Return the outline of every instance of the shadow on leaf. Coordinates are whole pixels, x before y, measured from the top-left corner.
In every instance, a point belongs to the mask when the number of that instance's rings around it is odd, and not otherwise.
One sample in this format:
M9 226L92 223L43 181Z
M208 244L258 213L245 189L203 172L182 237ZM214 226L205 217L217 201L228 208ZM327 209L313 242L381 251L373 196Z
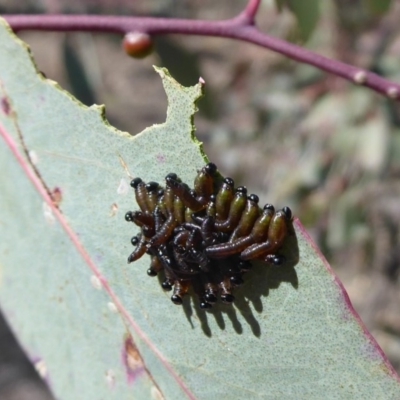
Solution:
M280 283L289 283L294 289L298 289L298 279L295 267L299 260L299 250L296 235L292 223L290 227L290 232L280 252L285 256L286 260L284 264L280 266L271 265L260 262L254 263L252 270L245 275L245 282L242 287L238 288L234 291L235 300L234 305L227 305L220 303L215 304L211 310L203 311L200 307L197 296L191 296L192 301L184 301L183 308L190 325L194 328L192 321L193 311L195 312L205 336L211 337L212 333L208 322L210 318L214 318L219 328L224 330L228 321L232 326L237 334L243 334L242 322L238 319L238 313L251 328L253 334L257 337L261 337L261 327L254 313L263 313L263 307L261 297L268 297L271 290L279 289Z

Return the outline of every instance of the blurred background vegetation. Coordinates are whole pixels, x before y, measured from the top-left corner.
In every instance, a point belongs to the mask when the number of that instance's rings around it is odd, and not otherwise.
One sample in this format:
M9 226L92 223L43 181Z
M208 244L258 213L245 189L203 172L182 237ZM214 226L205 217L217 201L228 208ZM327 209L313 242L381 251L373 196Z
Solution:
M262 202L270 202L280 207L288 204L307 228L343 282L357 311L396 369L400 369L400 105L373 92L256 46L227 39L171 35L156 38L156 52L144 60L129 59L121 49L121 36L108 34L23 32L19 36L30 45L39 68L48 78L56 81L87 105L94 103L105 104L109 123L134 135L147 126L165 121L166 99L160 81L152 69L153 64L167 67L173 76L184 85L194 85L201 75L206 82L206 97L199 103L200 110L195 119L198 137L204 142L206 152L224 175L233 177L238 184L245 184L251 192L259 194ZM375 72L400 83L400 0L264 0L257 17L258 27L267 33L302 45L314 51ZM162 1L148 0L0 0L0 13L37 13L141 15L197 19L221 19L233 17L244 8L247 0L166 0Z

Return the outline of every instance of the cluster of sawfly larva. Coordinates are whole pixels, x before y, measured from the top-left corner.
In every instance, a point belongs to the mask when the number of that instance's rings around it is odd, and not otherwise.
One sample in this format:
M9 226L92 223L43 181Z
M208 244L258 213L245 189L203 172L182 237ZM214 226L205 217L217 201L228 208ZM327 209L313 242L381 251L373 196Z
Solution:
M287 206L277 212L271 204L267 204L261 209L258 204L259 198L254 194L248 195L245 186L234 187L234 181L230 178L221 179L215 164L209 163L199 171L194 181L193 190L174 173L167 174L164 188L155 182L144 183L139 177L131 181L140 210L127 212L124 218L140 227L140 233L132 238L131 243L135 248L128 258L128 263L132 263L147 253L152 258L147 274L154 277L162 270L166 276L161 285L164 290L174 290L170 300L176 304L182 304L183 298L192 288L199 298L201 308L208 309L220 299L224 304L234 302L233 289L243 283L243 274L252 268L251 260L262 260L273 265L281 265L285 259L278 253L288 233L288 224L292 218L292 212Z

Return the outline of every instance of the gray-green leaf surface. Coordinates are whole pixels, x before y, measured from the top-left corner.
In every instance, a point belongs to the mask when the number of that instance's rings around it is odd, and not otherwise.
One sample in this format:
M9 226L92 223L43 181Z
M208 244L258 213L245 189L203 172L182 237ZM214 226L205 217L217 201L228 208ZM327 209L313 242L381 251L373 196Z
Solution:
M200 311L193 300L181 308L172 304L155 279L147 276L148 256L129 266L125 261L132 250L130 239L137 230L123 219L125 212L137 208L129 184L130 176L161 182L166 174L173 171L189 184L206 160L199 142L194 141L192 122L196 101L202 94L202 84L185 89L172 79L165 70L159 70L169 101L166 123L151 127L134 137L113 128L105 122L102 107L85 107L54 83L38 75L25 46L1 23L0 30L0 161L1 181L0 204L0 302L7 318L26 351L59 399L242 399L246 398L263 399L400 399L399 379L372 338L359 321L342 287L298 221L294 221L296 235L289 238L286 251L293 264L282 269L260 265L247 275L245 285L236 291L238 300L235 307L220 305L211 313ZM59 210L53 206L24 154L18 128L41 176L50 189L58 188L62 196Z

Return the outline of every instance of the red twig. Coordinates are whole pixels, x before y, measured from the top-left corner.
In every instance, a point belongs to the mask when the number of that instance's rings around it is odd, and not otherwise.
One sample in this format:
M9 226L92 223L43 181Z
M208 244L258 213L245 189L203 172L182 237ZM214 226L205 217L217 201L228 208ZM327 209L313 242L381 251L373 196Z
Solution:
M260 0L250 0L244 10L236 17L228 20L214 21L175 19L143 17L106 16L84 15L5 15L4 17L15 31L28 30L59 31L82 31L119 33L123 34L134 31L144 32L152 35L171 34L214 36L236 39L255 44L279 53L288 57L341 77L357 84L365 86L390 98L400 100L400 84L388 80L368 71L318 54L307 49L263 33L255 25L255 17L260 5Z
M255 23L255 17L259 8L261 1L262 0L249 0L249 1L246 7L241 14L237 17L238 19L242 18L244 21L242 22L247 22L248 25L254 25Z

